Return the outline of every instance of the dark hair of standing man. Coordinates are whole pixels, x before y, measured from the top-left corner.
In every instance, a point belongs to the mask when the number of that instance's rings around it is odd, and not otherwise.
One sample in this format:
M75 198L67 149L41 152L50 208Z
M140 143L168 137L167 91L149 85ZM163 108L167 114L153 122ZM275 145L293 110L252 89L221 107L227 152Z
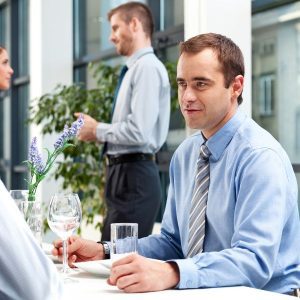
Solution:
M225 88L228 88L236 76L240 75L244 76L245 69L244 64L244 60L243 55L239 47L230 39L225 36L219 34L211 33L201 34L191 38L189 40L180 43L180 55L183 53L190 53L195 54L200 52L207 48L211 48L216 54L218 58L224 78ZM238 104L241 104L243 100L241 92L238 98Z
M128 24L131 20L135 17L142 23L143 29L146 35L147 35L151 40L154 29L154 23L153 19L152 14L148 6L142 3L138 2L128 2L110 10L107 15L109 21L114 14L119 13L123 21Z

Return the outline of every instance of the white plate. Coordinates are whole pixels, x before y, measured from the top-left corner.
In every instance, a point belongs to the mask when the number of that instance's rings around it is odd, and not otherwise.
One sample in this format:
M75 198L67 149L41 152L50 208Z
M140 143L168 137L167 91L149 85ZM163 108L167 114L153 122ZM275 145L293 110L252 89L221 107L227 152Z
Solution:
M73 263L76 267L90 273L98 275L110 275L110 267L106 266L103 264L104 260L94 260L96 261L78 262Z

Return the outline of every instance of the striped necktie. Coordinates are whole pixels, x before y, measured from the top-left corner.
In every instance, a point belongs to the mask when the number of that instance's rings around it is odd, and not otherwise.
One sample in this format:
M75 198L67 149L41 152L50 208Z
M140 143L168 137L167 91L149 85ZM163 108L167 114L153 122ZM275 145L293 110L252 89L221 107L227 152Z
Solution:
M203 252L203 247L205 232L205 224L206 210L208 194L210 177L209 170L209 157L211 153L205 144L201 144L199 157L197 161L197 171L194 188L189 219L189 227L188 250L187 257L192 257L197 254Z
M111 113L110 118L111 120L109 121L112 121L113 115L115 108L117 100L118 93L122 82L125 75L128 70L128 68L125 64L121 69L117 84L116 89L115 87L114 97L112 105ZM102 151L100 157L101 159L101 161L106 153L107 149L107 142L105 142L103 146Z

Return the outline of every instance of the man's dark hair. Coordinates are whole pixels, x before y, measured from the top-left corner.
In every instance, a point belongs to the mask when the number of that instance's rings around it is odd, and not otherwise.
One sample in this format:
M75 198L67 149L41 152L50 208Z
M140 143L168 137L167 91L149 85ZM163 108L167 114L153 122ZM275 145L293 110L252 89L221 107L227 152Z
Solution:
M151 40L154 29L154 23L152 14L148 6L142 3L138 2L128 2L110 10L107 15L109 21L110 21L112 16L117 13L119 13L123 21L128 24L132 19L132 18L136 17L142 24L143 29L146 35L147 35Z
M189 40L180 43L180 55L183 53L191 53L195 54L200 52L208 48L212 49L216 54L218 58L219 62L221 66L221 71L224 76L224 80L225 88L228 88L236 76L240 75L244 76L245 69L244 64L244 60L243 55L239 47L230 39L222 35L213 33L209 33L205 34L201 34L191 38ZM238 104L241 104L243 100L241 92L238 98Z

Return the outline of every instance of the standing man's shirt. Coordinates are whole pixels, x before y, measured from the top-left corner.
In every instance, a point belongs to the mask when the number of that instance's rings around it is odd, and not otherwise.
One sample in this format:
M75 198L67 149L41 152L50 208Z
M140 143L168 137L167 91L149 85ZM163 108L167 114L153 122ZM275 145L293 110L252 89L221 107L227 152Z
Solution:
M0 236L0 299L31 300L45 300L62 299L62 284L55 266L51 260L45 256L40 246L36 241L25 221L0 179Z
M156 153L164 143L166 139L168 131L170 114L170 86L167 72L164 66L153 53L153 49L151 47L144 48L136 52L127 60L126 64L128 68L119 90L113 117L112 124L104 123L99 123L97 127L97 139L102 142L108 142L107 154L111 155L129 153Z
M178 265L180 272L179 288L213 287L239 285L255 287L281 293L286 293L300 286L300 227L297 202L297 182L289 158L278 142L270 134L241 112L237 112L225 125L206 142L211 154L209 159L210 167L210 182L207 207L206 233L204 243L204 252L189 259L181 260L186 257L188 248L188 222L196 168L196 163L201 145L204 141L200 132L186 139L179 147L173 157L170 168L170 184L167 205L162 225L161 234L139 240L139 253L148 257L163 259L174 259Z

